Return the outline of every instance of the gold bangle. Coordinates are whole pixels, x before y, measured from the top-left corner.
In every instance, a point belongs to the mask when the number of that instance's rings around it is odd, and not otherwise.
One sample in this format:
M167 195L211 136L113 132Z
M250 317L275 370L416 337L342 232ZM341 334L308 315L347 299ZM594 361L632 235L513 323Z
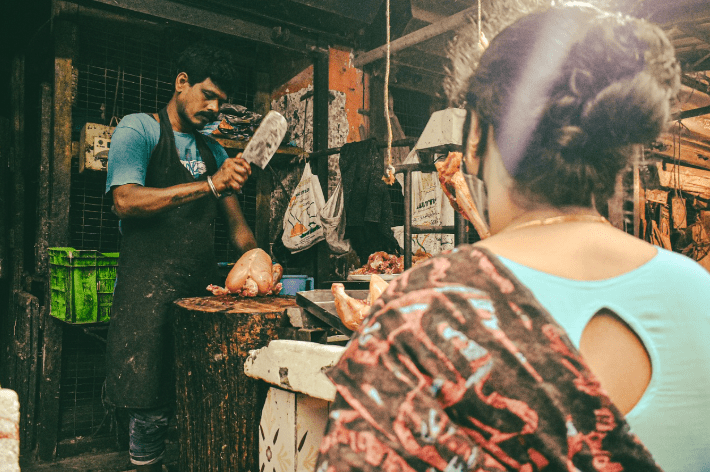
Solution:
M215 198L220 199L222 195L218 192L217 191L212 181L211 176L207 176L207 181L210 188Z

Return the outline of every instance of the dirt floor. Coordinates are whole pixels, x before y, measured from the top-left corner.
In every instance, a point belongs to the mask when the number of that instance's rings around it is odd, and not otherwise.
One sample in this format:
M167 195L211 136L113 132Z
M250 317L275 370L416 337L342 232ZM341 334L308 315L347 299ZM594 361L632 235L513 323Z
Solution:
M61 472L65 471L70 472L130 472L134 470L130 463L127 450L119 452L99 452L87 453L68 458L59 459L54 462L38 462L26 457L20 458L20 465L22 472ZM177 465L178 449L176 444L169 443L166 448L165 456L165 462L169 471L177 471Z

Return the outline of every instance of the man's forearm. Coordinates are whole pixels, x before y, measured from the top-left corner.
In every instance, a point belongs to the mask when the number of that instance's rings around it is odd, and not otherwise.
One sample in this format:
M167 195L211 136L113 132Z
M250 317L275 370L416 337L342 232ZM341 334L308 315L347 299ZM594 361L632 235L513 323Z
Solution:
M257 248L257 243L253 234L250 228L246 227L245 229L237 233L232 235L232 245L243 254L249 250Z
M138 218L149 217L201 198L214 198L207 182L203 181L197 181L164 188L143 187L137 184L129 184L120 186L113 189L113 197L115 209L119 218L134 217Z
M236 196L231 195L221 199L220 203L225 215L231 241L235 248L242 254L257 247L257 244L253 234L245 219Z

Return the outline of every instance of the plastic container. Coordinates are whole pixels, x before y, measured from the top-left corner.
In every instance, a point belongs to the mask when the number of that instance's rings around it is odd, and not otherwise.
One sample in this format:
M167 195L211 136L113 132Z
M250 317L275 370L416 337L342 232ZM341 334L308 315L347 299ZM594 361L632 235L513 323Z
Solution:
M283 275L281 281L282 285L282 289L278 295L288 295L295 296L297 292L309 290L314 290L314 278L303 275Z
M108 321L113 298L113 292L119 253L102 253L91 250L78 250L67 247L49 248L50 267L51 315L68 323L91 323Z

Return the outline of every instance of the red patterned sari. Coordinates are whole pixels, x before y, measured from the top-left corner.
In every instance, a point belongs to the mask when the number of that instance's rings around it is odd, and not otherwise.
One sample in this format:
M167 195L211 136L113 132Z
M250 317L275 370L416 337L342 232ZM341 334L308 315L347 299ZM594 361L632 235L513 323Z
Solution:
M462 246L450 253L424 261L392 282L352 340L338 364L327 373L338 389L316 467L317 472L343 471L550 471L581 472L660 471L650 454L633 434L565 333L528 290L490 252L473 246Z

